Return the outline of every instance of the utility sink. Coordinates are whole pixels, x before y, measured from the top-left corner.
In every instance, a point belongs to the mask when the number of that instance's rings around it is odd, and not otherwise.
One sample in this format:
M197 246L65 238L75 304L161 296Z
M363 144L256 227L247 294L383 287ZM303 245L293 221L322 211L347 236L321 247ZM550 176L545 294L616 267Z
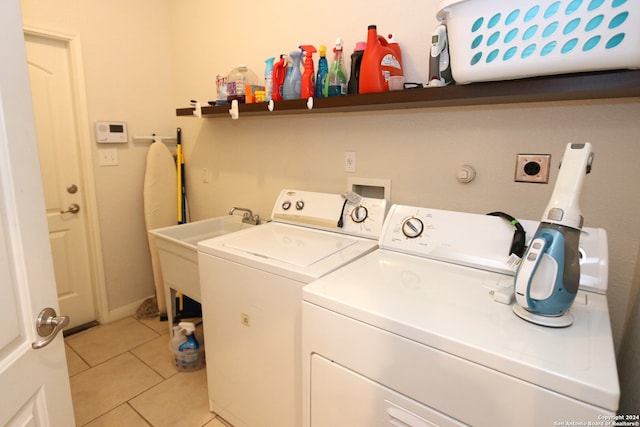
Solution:
M164 289L167 303L167 313L171 327L173 316L173 303L177 292L187 295L192 299L201 302L200 283L198 269L197 244L198 242L254 226L242 222L242 217L235 215L228 215L194 222L151 230L148 232L153 236L158 252L164 285Z

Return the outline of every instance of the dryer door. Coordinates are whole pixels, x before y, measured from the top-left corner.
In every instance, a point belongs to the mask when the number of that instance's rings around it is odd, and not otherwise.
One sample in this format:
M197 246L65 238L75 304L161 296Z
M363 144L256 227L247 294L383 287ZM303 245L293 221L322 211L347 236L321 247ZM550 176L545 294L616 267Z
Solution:
M311 358L311 427L393 426L413 427L458 426L464 425L449 417L404 396L336 363L330 361L315 353Z

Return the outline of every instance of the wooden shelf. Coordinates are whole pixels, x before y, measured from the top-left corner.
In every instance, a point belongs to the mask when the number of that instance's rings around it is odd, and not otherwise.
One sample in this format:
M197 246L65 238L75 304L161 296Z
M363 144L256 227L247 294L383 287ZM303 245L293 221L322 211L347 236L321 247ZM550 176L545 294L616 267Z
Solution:
M308 110L306 100L292 100L275 102L274 112L269 111L266 103L239 104L239 116L298 114L312 114L330 112L348 112L418 108L485 105L501 104L619 98L640 97L640 70L623 70L617 71L571 74L495 82L477 83L436 88L422 88L391 92L314 99L314 109ZM207 106L202 108L203 117L216 118L229 117L229 106ZM177 116L192 116L195 109L193 107L176 109Z

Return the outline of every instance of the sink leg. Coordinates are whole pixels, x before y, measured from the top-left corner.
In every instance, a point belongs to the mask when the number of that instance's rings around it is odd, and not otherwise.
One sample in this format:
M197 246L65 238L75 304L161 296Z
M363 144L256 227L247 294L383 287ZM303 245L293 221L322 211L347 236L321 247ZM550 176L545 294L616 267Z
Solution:
M174 315L175 317L175 311L176 291L168 286L166 285L164 286L165 292L168 323L171 336L173 336L173 328L175 320Z

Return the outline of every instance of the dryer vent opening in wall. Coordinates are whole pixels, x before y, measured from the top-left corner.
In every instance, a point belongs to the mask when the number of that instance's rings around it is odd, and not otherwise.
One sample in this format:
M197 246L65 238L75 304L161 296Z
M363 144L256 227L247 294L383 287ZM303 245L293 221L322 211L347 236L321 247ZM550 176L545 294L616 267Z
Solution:
M515 182L548 183L550 163L551 154L518 154L516 159L515 178L514 177Z

